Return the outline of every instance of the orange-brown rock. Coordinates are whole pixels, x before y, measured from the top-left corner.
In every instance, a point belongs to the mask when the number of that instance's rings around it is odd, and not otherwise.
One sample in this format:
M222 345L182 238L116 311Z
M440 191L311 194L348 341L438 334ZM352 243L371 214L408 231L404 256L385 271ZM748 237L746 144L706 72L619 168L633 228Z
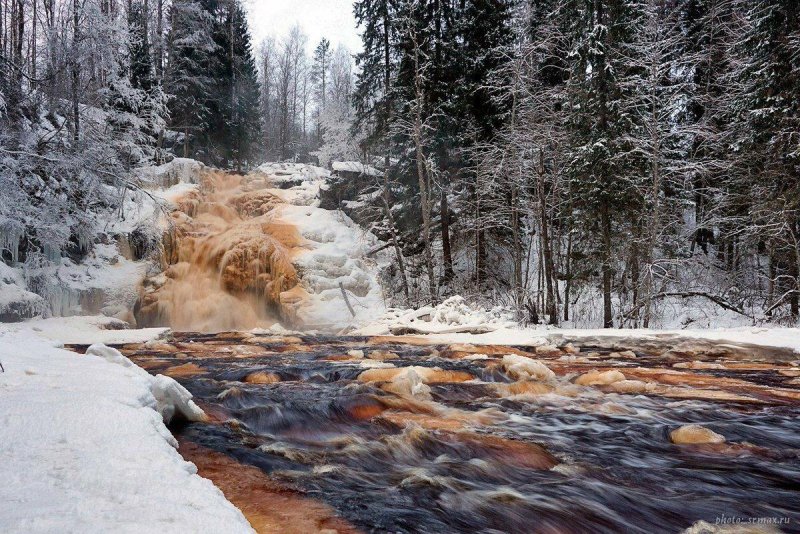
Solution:
M678 428L670 432L670 438L673 443L678 444L698 444L721 443L725 442L725 437L703 426L694 424L690 424Z
M575 384L585 386L607 385L626 380L625 374L617 370L608 370L606 371L592 371L580 376L575 380Z
M244 378L244 382L248 383L257 384L270 384L280 382L281 380L279 376L273 373L263 372L256 372L248 375Z

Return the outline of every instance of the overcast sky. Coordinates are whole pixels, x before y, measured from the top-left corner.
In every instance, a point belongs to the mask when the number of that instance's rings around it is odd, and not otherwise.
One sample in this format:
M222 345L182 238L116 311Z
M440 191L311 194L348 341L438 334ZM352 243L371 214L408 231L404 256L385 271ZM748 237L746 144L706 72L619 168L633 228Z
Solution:
M294 24L299 24L309 38L310 52L323 37L329 38L335 48L338 43L344 44L354 53L360 51L361 44L352 10L353 0L243 0L249 11L249 25L256 47L264 37L271 35L281 37L288 33Z

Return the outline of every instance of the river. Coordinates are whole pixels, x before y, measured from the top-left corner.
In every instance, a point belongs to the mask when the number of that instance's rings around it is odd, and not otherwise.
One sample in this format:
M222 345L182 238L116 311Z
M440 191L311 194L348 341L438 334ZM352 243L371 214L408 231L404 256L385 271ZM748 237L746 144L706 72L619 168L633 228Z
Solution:
M613 352L608 349L569 346L536 352L534 347L431 345L417 339L316 336L273 336L242 333L176 334L168 342L118 347L141 367L178 378L213 420L174 427L183 452L240 507L260 532L347 531L374 532L680 532L702 519L711 523L729 518L775 518L784 532L797 531L800 497L799 366L763 357L728 352L664 351ZM671 431L694 422L725 436L725 443L674 444ZM624 382L617 375L585 375L590 372L620 371ZM545 365L527 365L531 358Z

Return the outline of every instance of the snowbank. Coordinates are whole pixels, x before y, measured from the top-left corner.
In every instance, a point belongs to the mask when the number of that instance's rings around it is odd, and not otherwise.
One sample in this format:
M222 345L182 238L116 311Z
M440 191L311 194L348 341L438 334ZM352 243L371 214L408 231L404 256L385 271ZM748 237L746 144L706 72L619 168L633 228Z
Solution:
M416 310L391 308L381 317L369 324L358 329L356 333L361 335L412 334L451 334L455 333L476 334L483 334L506 328L513 328L515 324L508 313L498 307L491 310L470 307L461 296L453 296L436 306L425 306Z
M742 348L762 348L783 350L787 355L800 354L800 328L758 327L664 330L642 329L583 329L555 328L547 326L520 328L499 308L488 311L469 307L461 297L452 297L435 307L426 306L417 310L388 309L383 316L352 331L353 335L417 335L431 343L457 343L523 345L530 346L559 345L571 342L594 346L625 349L630 344L638 347L672 345L704 342L719 345L730 345Z
M0 531L7 533L58 532L194 532L217 533L253 532L243 516L211 482L198 476L194 465L184 461L176 450L176 443L162 421L173 411L188 409L197 415L181 387L150 376L109 347L96 346L84 357L55 347L41 339L7 332L0 334L0 360L6 372L0 373L0 477L0 500L5 504L0 519Z
M65 344L86 345L97 343L114 344L141 343L153 340L163 336L170 329L164 328L128 329L128 324L120 320L104 316L73 316L69 317L37 318L20 323L8 324L0 324L0 336L14 335L24 338L33 338L37 337Z

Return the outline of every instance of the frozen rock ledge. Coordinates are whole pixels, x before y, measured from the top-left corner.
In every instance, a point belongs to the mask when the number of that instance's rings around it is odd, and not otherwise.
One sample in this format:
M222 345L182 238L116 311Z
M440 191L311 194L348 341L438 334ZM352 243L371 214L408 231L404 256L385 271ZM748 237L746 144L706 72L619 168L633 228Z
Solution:
M92 346L84 357L58 348L45 340L0 332L0 360L6 372L0 372L0 481L0 501L5 504L0 520L0 533L110 532L175 533L193 532L218 533L254 532L244 517L211 482L198 476L194 465L183 460L164 422L179 416L194 420L205 417L186 390L167 377L152 377L115 350L101 345Z

